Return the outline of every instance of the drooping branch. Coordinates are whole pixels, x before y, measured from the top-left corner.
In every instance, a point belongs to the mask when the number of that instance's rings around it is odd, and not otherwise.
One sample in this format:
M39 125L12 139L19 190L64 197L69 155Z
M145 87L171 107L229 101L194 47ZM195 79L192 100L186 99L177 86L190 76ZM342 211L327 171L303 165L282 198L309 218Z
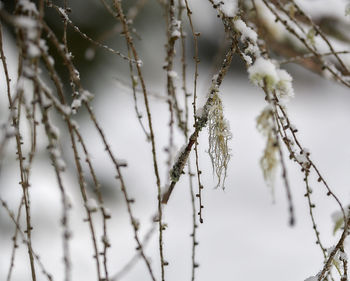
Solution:
M189 138L188 142L180 152L178 157L170 172L171 180L170 186L167 191L163 194L162 201L163 205L167 203L174 188L183 173L184 168L186 164L193 146L197 141L199 134L203 128L205 128L208 122L209 114L211 108L213 104L213 99L216 93L218 92L224 78L231 64L233 55L237 47L232 43L229 50L226 55L222 63L217 75L214 76L212 82L211 87L209 91L208 97L205 104L199 114L197 110L197 121L195 125L195 129Z

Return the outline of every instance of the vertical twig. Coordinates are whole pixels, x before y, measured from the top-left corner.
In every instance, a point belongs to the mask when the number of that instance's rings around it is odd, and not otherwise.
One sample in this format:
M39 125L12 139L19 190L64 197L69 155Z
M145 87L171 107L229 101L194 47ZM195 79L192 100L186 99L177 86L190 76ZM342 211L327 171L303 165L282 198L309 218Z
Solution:
M141 69L141 64L137 62L136 67L141 84L147 114L151 140L152 152L154 170L156 178L156 182L158 195L158 214L159 236L159 247L161 267L161 275L162 281L164 281L165 276L164 271L164 267L167 263L164 258L163 249L163 233L162 216L161 193L161 187L157 159L155 140L153 129L151 113L146 88ZM119 0L114 0L114 5L116 9L120 19L123 25L123 30L127 43L131 49L134 57L135 61L139 62L140 61L132 40L126 20Z

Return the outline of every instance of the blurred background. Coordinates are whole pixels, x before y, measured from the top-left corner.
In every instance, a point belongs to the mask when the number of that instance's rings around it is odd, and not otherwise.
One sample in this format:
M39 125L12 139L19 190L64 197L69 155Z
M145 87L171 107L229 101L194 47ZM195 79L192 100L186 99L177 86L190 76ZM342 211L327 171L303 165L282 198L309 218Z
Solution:
M203 195L203 224L199 224L197 231L199 245L196 249L196 279L201 281L218 280L256 281L303 280L319 271L323 265L322 253L317 245L309 213L302 173L296 164L286 160L296 216L295 227L289 227L285 189L278 169L274 192L264 183L259 163L265 144L265 138L256 130L256 118L266 105L263 92L249 82L245 67L237 56L224 81L220 92L233 137L229 144L232 156L228 170L225 190L215 189L216 179L213 175L208 150L207 131L203 130L199 139L199 160L204 188ZM128 190L135 203L132 208L140 222L140 237L144 236L152 226L152 217L157 209L157 192L153 170L151 148L139 124L135 113L127 62L99 48L93 46L69 27L68 43L85 88L95 95L92 106L116 157L127 160L128 166L122 170ZM295 64L288 64L284 67L293 77L296 97L288 103L288 111L291 119L298 129L298 135L304 146L310 149L312 158L343 205L349 204L350 164L350 91L346 88L310 72ZM142 68L150 98L162 187L166 188L168 184L165 148L168 142L168 105L166 101L166 74L164 70L166 35L164 11L158 1L145 1L134 21L136 46L143 63ZM60 225L61 203L55 175L48 156L46 139L40 127L37 153L32 171L30 192L33 227L33 247L48 271L53 274L55 280L62 280L64 271L62 256L62 230ZM113 217L108 222L108 230L111 247L108 252L110 276L116 273L135 255L135 243L125 204L122 198L119 183L114 180L115 173L101 141L86 112L82 109L75 117L83 134L102 187L105 204L111 211ZM191 252L192 212L188 177L183 177L176 186L168 204L164 208L164 220L168 226L164 233L164 254L169 264L166 268L166 281L189 280L191 275ZM68 168L64 174L64 181L73 205L70 222L73 235L71 242L73 280L96 280L91 237L84 215L83 202L81 198L69 138L61 118L57 116L55 125L61 128L60 143ZM198 105L204 103L214 73L226 47L222 24L208 1L195 0L190 2L195 30L201 33L199 40L199 52ZM72 12L68 16L81 31L115 49L127 54L124 37L120 35L121 26L97 0L69 1ZM333 236L332 214L338 210L337 204L326 195L327 190L311 174L315 217L325 247L331 247L338 241L340 232ZM12 139L8 144L5 157L2 161L0 180L0 194L13 211L17 210L22 191L19 185L18 163L15 156L15 143ZM15 228L4 209L0 209L0 280L5 280L9 268ZM13 27L3 25L4 45L13 86L15 86L18 56ZM12 281L30 280L30 269L25 245L19 239ZM157 230L145 248L158 279L160 275ZM140 259L120 280L149 280L144 262ZM193 42L186 21L188 70L188 90L193 93ZM1 67L0 122L7 122L8 106L4 75ZM57 35L62 33L62 20L54 10L46 8L46 19ZM64 67L57 57L56 67L64 81L69 80ZM185 144L185 138L177 131L175 141L178 149ZM324 1L306 1L306 7L324 7ZM5 11L13 11L14 1L3 1ZM335 1L333 12L344 7L346 1ZM126 11L138 1L122 1ZM138 103L145 117L142 94L138 93ZM175 68L181 74L180 58L176 57ZM181 79L175 81L177 89L181 95ZM72 95L67 82L66 87L67 99ZM93 220L100 226L100 218L95 214ZM97 227L98 238L102 235L101 227ZM38 280L46 280L44 276L38 274ZM61 6L64 1L53 1Z

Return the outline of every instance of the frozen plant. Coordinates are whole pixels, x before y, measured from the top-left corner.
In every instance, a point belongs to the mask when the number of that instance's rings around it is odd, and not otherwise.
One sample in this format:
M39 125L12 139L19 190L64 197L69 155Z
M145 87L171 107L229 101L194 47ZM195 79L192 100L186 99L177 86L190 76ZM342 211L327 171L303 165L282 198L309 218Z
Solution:
M82 274L93 268L93 280L113 281L122 279L140 259L145 280L162 281L173 279L172 273L187 272L171 259L173 246L188 245L168 234L175 226L167 210L182 210L189 202L191 210L188 214L191 230L185 224L176 230L190 239L189 257L182 256L188 263L191 281L198 280L197 272L212 267L200 266L199 235L201 224L206 222L206 214L215 211L212 206L205 207L208 187L214 184L204 175L213 173L216 186L231 188L231 177L227 178L234 144L226 114L231 110L225 102L231 93L222 84L232 76L228 75L233 62L240 60L245 67L243 72L261 93L262 111L256 119L258 130L266 142L260 161L262 176L272 191L279 174L287 200L290 225L294 225L296 216L293 195L299 188L289 184L288 159L302 176L300 180L315 241L310 247L318 247L321 253L318 273L305 281L349 280L346 242L350 224L349 210L330 184L309 150L305 149L302 136L289 113L289 101L295 96L293 70L285 65L294 63L350 89L349 16L349 1L343 0L248 0L161 0L157 1L137 0L86 1L16 0L0 2L0 57L2 66L3 98L1 105L0 176L5 183L0 188L1 225L6 231L1 231L1 241L7 241L11 251L3 250L1 254L9 253L5 278L1 265L0 280L14 281L18 273L34 281L43 279L72 281L75 273ZM43 227L34 210L45 208L36 201L37 175L45 179L41 167L51 170L49 186L55 189L59 211L49 219L59 227L59 237L50 241L62 251L53 251L63 263L57 267L57 276L49 271L48 258L39 251ZM336 236L320 235L318 206L327 200L334 203L338 210L331 210L333 223L328 230ZM123 221L121 213L126 214L130 239L121 241L126 248L131 239L133 256L125 262L126 254L115 247L114 240L126 238L111 226ZM74 255L76 247L77 218L86 225L84 232L90 242L78 262ZM221 40L215 65L211 68L215 74L211 80L204 74L211 50L204 42L216 42L219 36ZM134 124L126 117L129 110L133 112L143 138L135 137L127 130ZM125 100L131 95L132 107L121 109L113 102L112 95L120 97L125 93ZM117 79L124 86L111 88L105 96L99 87ZM153 210L147 223L138 216L141 205ZM101 107L101 100L116 108L111 111L95 111L94 106ZM211 161L212 171L205 170L202 161ZM238 259L247 260L233 253L231 264L235 266ZM157 26L150 34L144 32L152 22ZM131 159L131 151L137 155L137 163ZM208 148L202 145L204 137L208 140ZM235 134L235 125L231 126L236 139L243 137ZM327 108L327 117L332 118L331 109ZM153 202L143 202L151 195ZM211 9L211 13L205 13L205 7ZM319 192L316 197L313 192L317 187ZM203 92L201 86L210 84ZM151 240L152 250L146 247ZM238 241L224 241L229 245ZM153 48L143 49L149 43ZM165 109L167 116L159 115ZM249 259L249 268L254 266ZM125 127L119 125L123 120Z

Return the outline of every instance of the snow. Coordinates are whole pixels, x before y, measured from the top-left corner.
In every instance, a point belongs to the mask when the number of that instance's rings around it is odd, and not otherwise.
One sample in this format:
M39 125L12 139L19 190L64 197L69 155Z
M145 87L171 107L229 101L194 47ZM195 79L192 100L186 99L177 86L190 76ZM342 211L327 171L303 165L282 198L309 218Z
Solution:
M318 51L318 52L323 53L329 52L331 51L327 43L319 36L315 36L314 38L315 44L315 46ZM348 44L334 38L330 41L332 45L334 50L339 52L340 51L349 51L349 46ZM350 67L350 54L339 54L339 56L346 66ZM327 61L331 62L335 61L334 56L330 57L332 56L328 57ZM339 74L338 75L342 76L336 68L334 68L334 71ZM331 64L328 66L333 67Z
M126 167L127 165L127 161L124 159L117 159L117 165L120 167Z
M57 168L61 171L64 171L66 167L65 161L61 158L57 158L56 161Z
M68 21L69 21L68 15L66 13L64 9L60 7L61 8L58 8L61 14L67 22Z
M72 103L71 108L72 106L73 111L74 110L78 109L81 105L81 100L79 99L75 99Z
M58 127L55 126L51 124L49 124L50 128L50 133L56 138L58 138L60 134Z
M105 207L104 210L104 212L105 216L110 217L111 217L112 214L110 209Z
M72 113L75 114L76 114L78 108L80 108L82 104L82 102L88 102L93 99L93 94L92 94L87 90L83 90L80 95L80 96L73 100L72 104L71 105ZM77 76L78 77L80 76L78 71L75 71L75 73ZM76 93L74 94L78 95L80 94Z
M237 11L237 1L235 0L214 0L214 3L219 5L219 8L220 10L225 16L230 17L234 17Z
M251 28L247 26L245 22L240 19L239 19L235 21L234 20L234 25L236 29L236 30L240 32L242 37L241 37L243 41L247 40L248 39L252 41L253 42L257 42L257 33Z
M38 14L37 7L36 9L35 3L31 2L28 0L19 0L18 4L22 9L25 12L32 12L34 14Z
M139 59L140 60L136 60L138 61L136 62L139 67L142 67L143 65L143 61Z
M203 107L199 107L198 109L197 107L196 113L196 117L199 118L203 117L203 115L205 112Z
M279 77L277 72L276 67L270 60L261 57L257 58L253 65L248 68L249 77L252 82L257 85L261 87L265 86L264 85L264 80L266 81L268 89L272 89L276 85L279 80Z
M60 108L60 109L64 114L68 116L69 115L72 113L70 106L66 105L62 105L61 103L57 103L56 101L56 106Z
M172 30L171 34L171 38L175 39L180 38L181 34L180 32L181 22L177 20L173 20L171 26Z
M260 57L248 68L249 77L251 81L255 84L260 87L265 87L264 83L266 83L267 90L276 90L276 96L282 100L280 100L282 104L286 102L291 98L294 97L294 92L292 84L292 78L290 74L286 71L282 69L277 68L271 60Z
M249 43L247 48L245 49L245 53L250 53L254 55L255 57L259 57L260 55L260 51L257 45L255 44L253 44Z
M303 165L303 164L307 164L309 161L305 153L301 153L303 154L296 154L295 157L298 162Z
M21 76L18 80L16 84L16 92L19 91L23 91L25 87L25 84L30 83L30 80L28 78Z
M83 90L81 94L81 100L87 102L91 100L92 98L93 100L94 95L87 90Z
M93 198L88 198L86 202L85 201L85 205L89 212L96 212L98 209L98 205L95 199Z
M248 65L251 65L252 63L252 58L250 56L243 54L242 55L245 61Z
M41 52L39 48L34 44L30 42L29 42L27 50L28 54L29 57L31 58L35 58L40 56L41 54Z
M174 79L174 78L178 78L178 76L177 72L172 70L173 71L168 71L168 76L169 76Z
M5 136L8 138L15 136L17 133L17 129L11 125L5 123L1 126L4 130L5 132Z
M308 278L303 281L318 281L318 278L316 276L312 276Z
M33 19L27 16L17 16L15 19L15 25L20 28L24 28L29 29L35 28L37 26L37 22Z
M61 153L59 149L55 147L56 148L52 148L50 152L57 158L61 157Z
M277 71L278 77L279 75L279 80L285 82L292 82L292 80L293 80L291 75L286 71L282 69L278 69Z
M181 35L180 31L176 30L175 30L171 33L171 37L174 38L179 38Z
M278 41L282 41L288 38L293 44L299 47L303 47L303 45L292 35L288 32L287 32L285 27L284 26L280 21L276 22L276 18L275 16L266 6L261 0L256 0L255 3L258 11L259 17L263 23L266 28L268 29L270 34L274 36L274 38ZM294 23L290 21L287 17L283 17L283 14L282 16L283 20L284 20L290 25L294 26Z
M342 260L347 261L348 259L347 254L344 252L339 252L339 258Z
M49 56L48 59L49 64L52 66L54 66L55 61L54 60L52 56Z
M74 128L78 130L79 129L79 125L76 120L71 120L71 124Z
M39 45L42 50L46 52L48 51L48 47L45 40L44 39L40 39L39 41Z
M280 98L285 99L287 102L290 98L294 97L294 90L292 84L293 79L291 75L286 71L282 69L277 69L277 73L279 78L279 82L277 84L278 93Z
M333 17L339 19L345 19L345 16L344 11L346 11L346 5L348 1L346 0L333 0L332 2L331 9L328 0L315 0L311 1L303 0L296 0L295 2L308 14L312 17L316 17L317 18L326 16L329 17Z
M68 59L66 60L71 60L73 57L72 53L70 52L69 52L65 54L65 57Z

